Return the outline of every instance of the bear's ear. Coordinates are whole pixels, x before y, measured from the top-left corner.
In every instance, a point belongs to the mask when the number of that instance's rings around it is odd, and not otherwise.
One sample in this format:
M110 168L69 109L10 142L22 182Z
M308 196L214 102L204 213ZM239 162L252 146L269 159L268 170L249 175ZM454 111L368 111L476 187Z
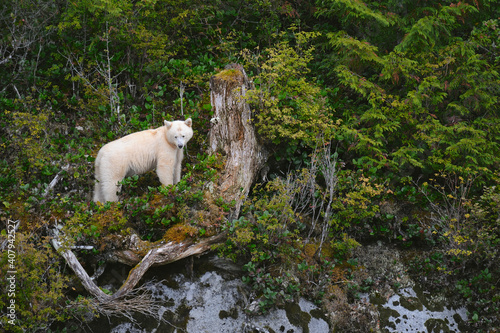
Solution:
M192 120L191 118L187 118L189 119L185 120L185 124L189 127L192 127Z
M170 129L172 125L172 122L164 120L164 125L165 125L167 129Z

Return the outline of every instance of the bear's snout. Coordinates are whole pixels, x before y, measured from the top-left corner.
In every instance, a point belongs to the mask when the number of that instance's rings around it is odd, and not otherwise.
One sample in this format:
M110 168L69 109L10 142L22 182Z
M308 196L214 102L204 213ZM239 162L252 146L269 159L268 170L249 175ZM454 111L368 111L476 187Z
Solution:
M182 149L184 145L180 143L178 145L179 150L180 149Z

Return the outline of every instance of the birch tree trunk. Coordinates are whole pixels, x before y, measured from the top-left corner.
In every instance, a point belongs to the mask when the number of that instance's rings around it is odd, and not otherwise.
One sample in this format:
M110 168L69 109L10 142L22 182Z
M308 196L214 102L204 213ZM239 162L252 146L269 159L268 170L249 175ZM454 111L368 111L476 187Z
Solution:
M222 197L228 202L235 201L235 206L229 215L230 219L238 217L241 206L257 176L260 170L264 166L268 155L262 145L258 142L251 117L251 110L244 97L248 89L253 88L242 66L237 64L227 65L223 71L211 78L210 83L212 108L214 115L211 122L212 126L209 136L210 153L221 151L227 158L225 168L219 184L219 190Z

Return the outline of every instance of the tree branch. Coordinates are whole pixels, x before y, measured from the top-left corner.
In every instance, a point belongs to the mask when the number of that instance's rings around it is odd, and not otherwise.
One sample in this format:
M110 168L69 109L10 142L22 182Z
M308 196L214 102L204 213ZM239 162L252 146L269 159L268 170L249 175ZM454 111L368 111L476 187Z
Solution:
M183 259L190 256L201 254L209 250L215 244L225 239L225 232L200 241L196 243L192 239L186 240L180 243L170 242L152 247L142 259L133 251L129 249L121 251L116 251L110 255L110 260L131 265L136 265L131 270L128 277L118 291L112 295L105 294L97 285L84 269L74 254L70 249L61 244L58 229L53 229L54 235L51 241L53 246L61 255L80 280L87 291L101 302L108 302L125 296L131 292L150 267L164 265ZM131 242L136 244L138 236L134 234L128 237L132 240L124 240L128 243Z

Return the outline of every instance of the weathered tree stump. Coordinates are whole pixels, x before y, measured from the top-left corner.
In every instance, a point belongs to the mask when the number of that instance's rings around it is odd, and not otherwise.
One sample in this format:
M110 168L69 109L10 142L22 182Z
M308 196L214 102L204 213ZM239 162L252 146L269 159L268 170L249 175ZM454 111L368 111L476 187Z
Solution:
M209 136L209 152L222 152L226 157L226 165L219 184L219 190L222 197L228 202L235 201L235 206L228 217L232 219L238 216L241 206L257 176L267 159L267 151L259 144L251 118L251 109L244 97L248 89L252 88L246 73L241 65L231 64L218 74L212 77L210 81L212 110L215 112L211 122L212 126Z

